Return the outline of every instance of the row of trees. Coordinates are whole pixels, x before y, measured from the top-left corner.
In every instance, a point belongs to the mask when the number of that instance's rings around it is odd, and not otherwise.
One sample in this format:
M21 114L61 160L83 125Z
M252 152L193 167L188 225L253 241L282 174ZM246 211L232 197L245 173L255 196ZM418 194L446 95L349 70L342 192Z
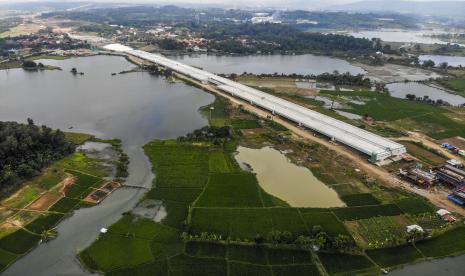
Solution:
M352 75L350 72L343 73L339 73L336 69L333 73L325 73L318 75L306 75L293 73L291 74L286 74L282 73L280 74L276 72L272 74L265 74L267 73L259 74L254 74L245 72L240 75L243 76L255 76L259 78L264 78L279 77L297 79L311 79L320 81L324 82L328 82L332 83L336 85L347 85L356 86L371 87L372 83L370 79L363 76L363 74ZM228 77L233 80L237 79L238 75L233 73L228 75L222 74L218 74L224 77Z
M12 122L0 122L0 195L4 196L15 189L19 184L28 179L39 174L42 169L55 161L75 151L75 147L73 143L65 139L64 133L59 130L54 130L45 126L36 126L32 119L28 119L28 124L23 124Z

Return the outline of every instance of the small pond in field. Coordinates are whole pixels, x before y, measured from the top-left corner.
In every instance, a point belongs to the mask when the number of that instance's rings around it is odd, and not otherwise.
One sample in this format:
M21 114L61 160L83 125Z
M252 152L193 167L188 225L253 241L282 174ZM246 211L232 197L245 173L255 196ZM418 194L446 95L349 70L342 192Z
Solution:
M424 98L426 95L429 99L437 101L438 100L442 100L454 106L457 106L465 104L465 98L461 96L448 93L445 91L419 83L411 82L407 83L393 83L386 85L390 93L393 97L405 99L407 94L414 94L417 98L420 97Z
M298 166L290 162L286 156L279 151L270 147L266 147L259 149L254 149L243 147L239 147L236 159L240 164L248 164L256 175L260 185L266 192L287 202L293 207L338 207L345 206L344 202L340 199L335 191L316 178L309 169Z

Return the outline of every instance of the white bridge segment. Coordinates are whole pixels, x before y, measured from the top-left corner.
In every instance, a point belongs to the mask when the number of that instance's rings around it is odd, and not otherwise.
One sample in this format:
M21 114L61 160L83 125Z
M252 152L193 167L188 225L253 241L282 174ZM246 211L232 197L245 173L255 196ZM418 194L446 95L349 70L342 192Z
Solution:
M297 123L307 128L311 129L357 150L371 156L372 161L380 161L392 156L396 156L406 153L405 147L398 143L341 121L298 105L288 101L241 84L226 78L221 77L211 73L164 57L160 55L138 50L134 50L125 46L112 45L106 49L120 51L150 61L160 65L204 83L212 83L222 90L244 100Z

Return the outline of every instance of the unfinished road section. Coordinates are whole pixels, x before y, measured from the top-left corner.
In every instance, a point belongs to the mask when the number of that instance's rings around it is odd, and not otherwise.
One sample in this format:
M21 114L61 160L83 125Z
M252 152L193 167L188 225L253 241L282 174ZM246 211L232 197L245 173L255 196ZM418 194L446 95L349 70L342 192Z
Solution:
M357 150L369 156L372 162L378 162L388 158L398 156L406 153L406 149L403 145L357 127L280 98L214 74L164 57L160 55L138 50L119 44L111 44L104 46L105 49L125 53L157 64L205 84L211 84L223 91L243 100L296 123L300 126L307 128L326 136L331 139Z

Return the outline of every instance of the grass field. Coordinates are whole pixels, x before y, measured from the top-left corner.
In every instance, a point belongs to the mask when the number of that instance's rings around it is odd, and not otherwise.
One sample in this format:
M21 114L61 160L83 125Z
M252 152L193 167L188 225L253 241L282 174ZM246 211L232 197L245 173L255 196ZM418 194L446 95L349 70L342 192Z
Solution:
M456 92L456 94L460 95L465 96L465 79L463 78L458 78L456 79L451 79L440 81L439 82L439 83L447 88L452 90Z

